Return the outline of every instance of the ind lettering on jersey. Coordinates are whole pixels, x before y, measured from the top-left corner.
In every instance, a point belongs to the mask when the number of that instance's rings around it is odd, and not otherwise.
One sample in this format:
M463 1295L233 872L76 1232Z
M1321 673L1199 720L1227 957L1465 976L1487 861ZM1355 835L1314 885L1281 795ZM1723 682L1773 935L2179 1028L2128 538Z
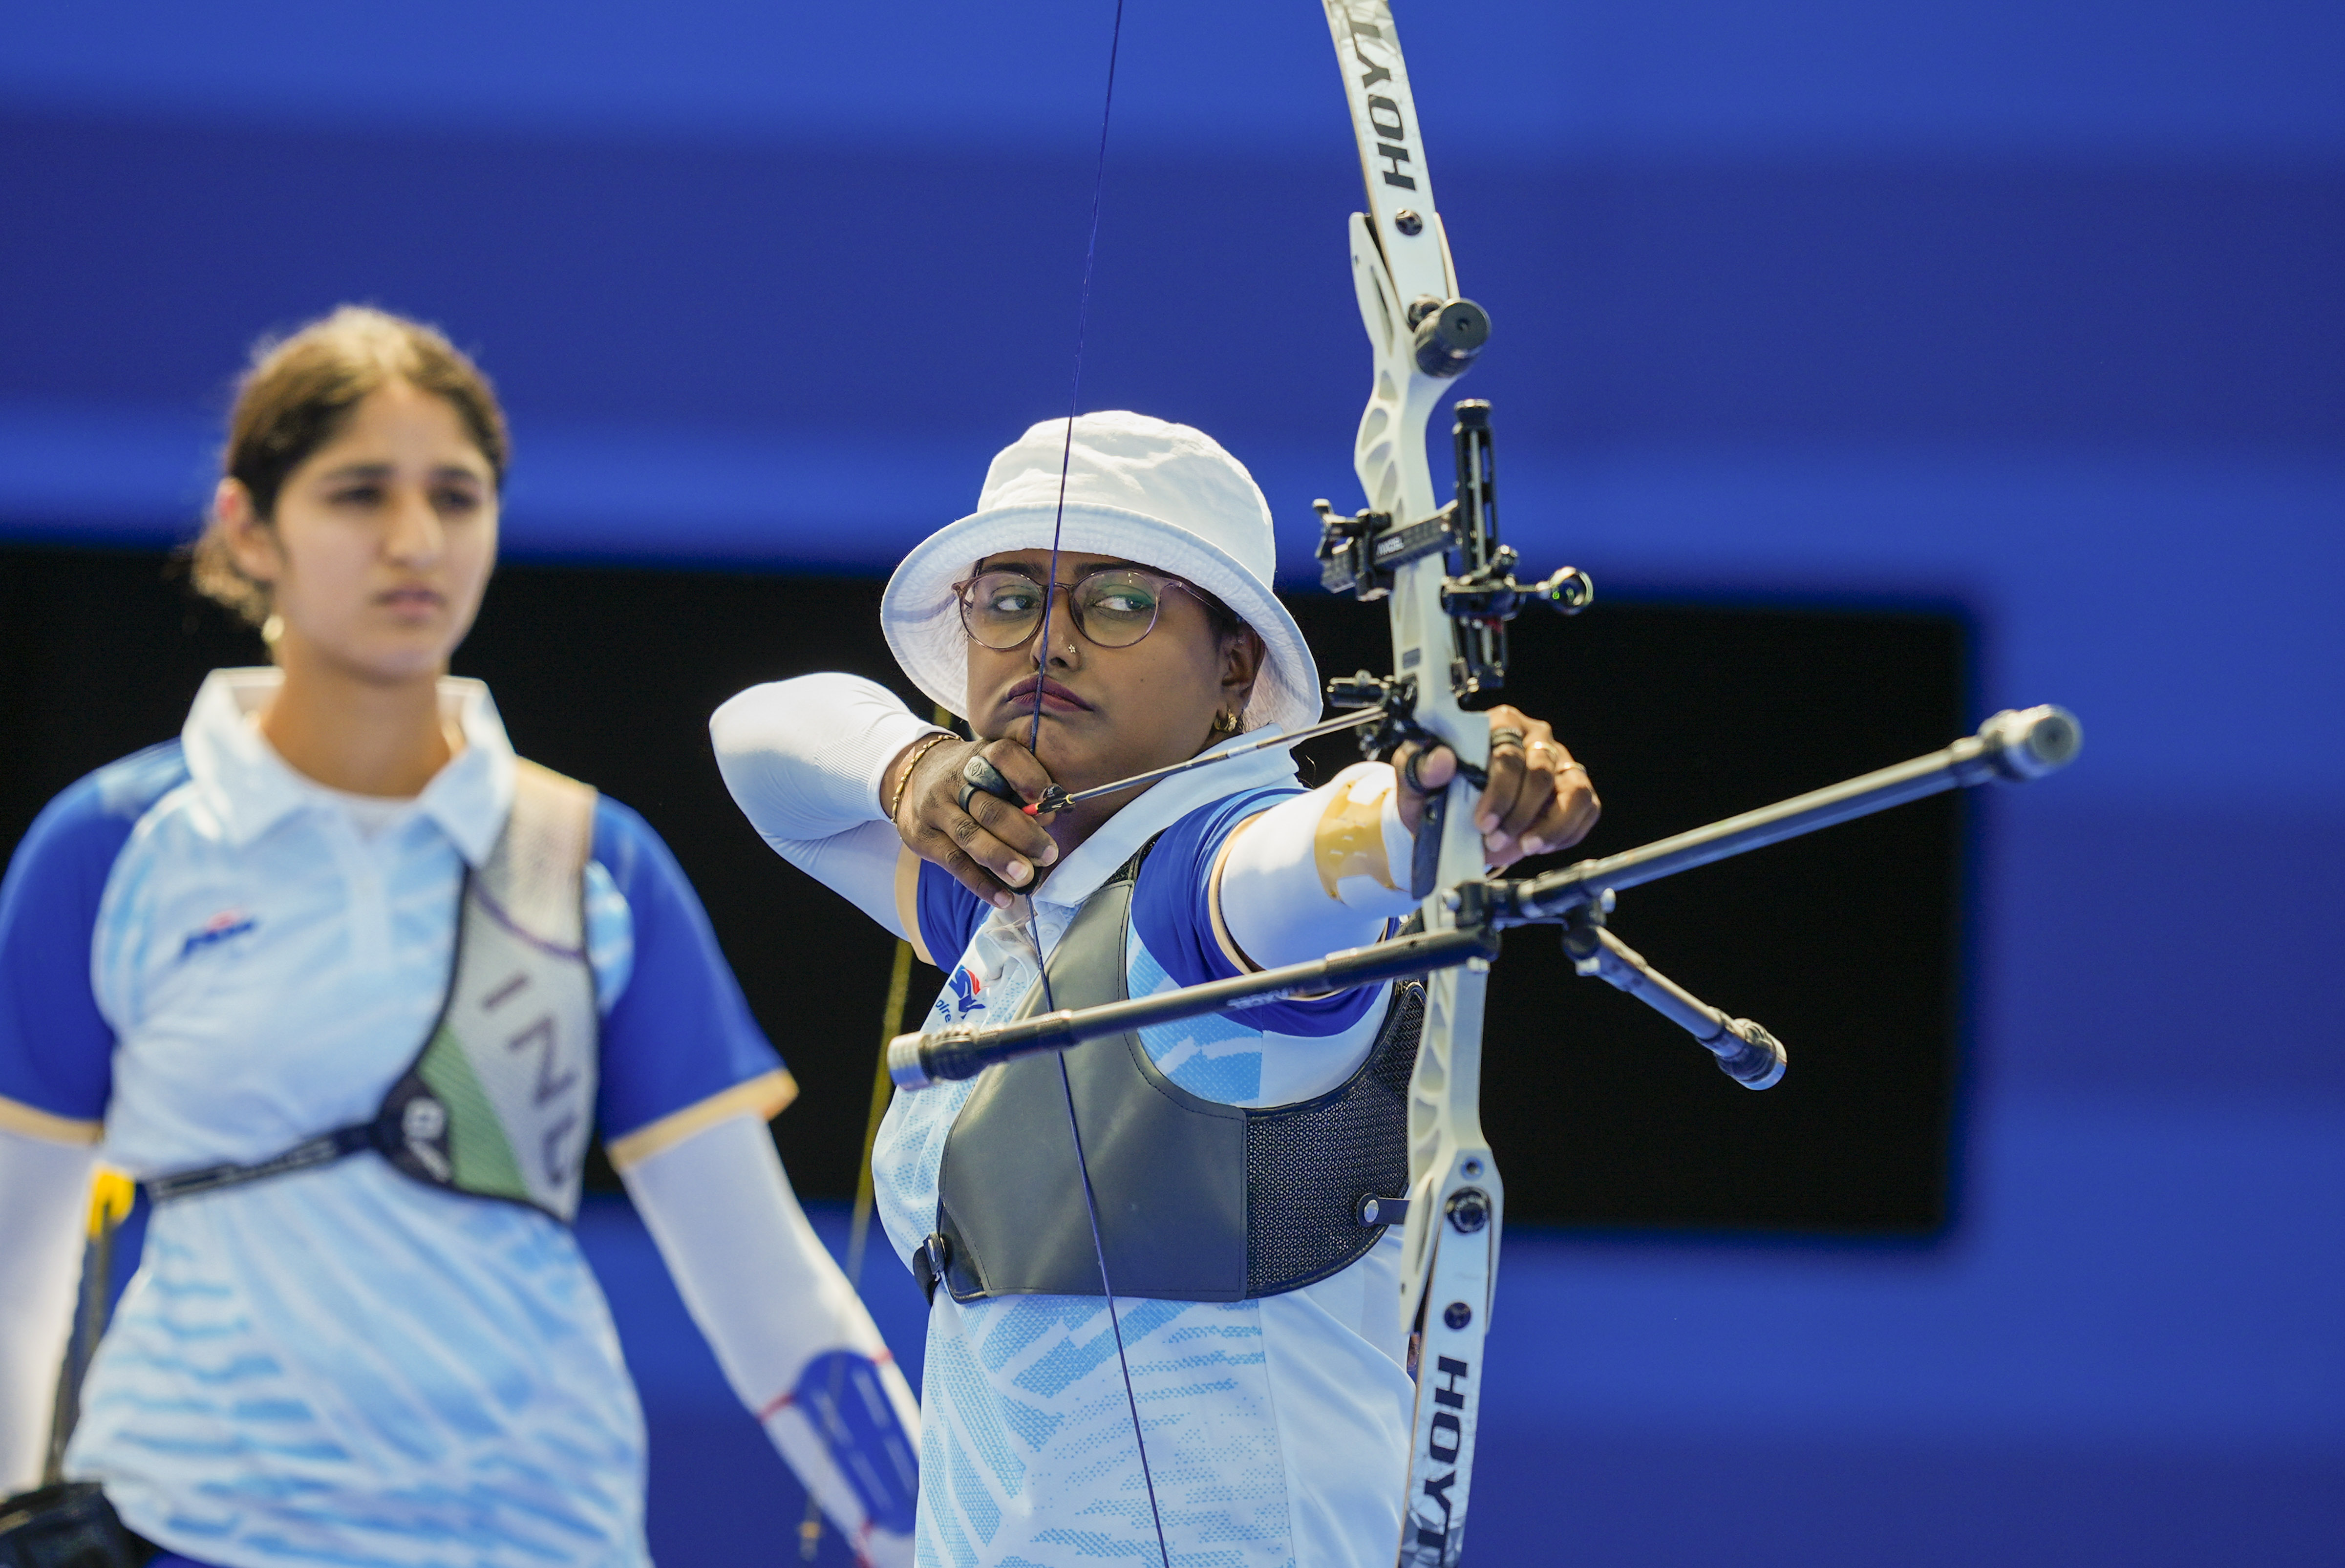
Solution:
M542 1108L557 1100L579 1082L580 1069L575 1064L565 1066L560 1061L558 1030L553 1016L543 1015L505 1041L507 1050L521 1056L535 1053L536 1069L532 1093L532 1105ZM565 1108L541 1134L539 1154L546 1179L556 1184L566 1182L573 1172L566 1154L571 1134L580 1125L574 1109Z
M541 1141L541 1159L549 1181L558 1185L565 1182L576 1172L567 1155L572 1134L580 1124L575 1112L566 1111L544 1133Z
M515 972L486 996L481 1004L482 1012L492 1012L530 984L529 976L524 972Z
M554 1117L536 1135L536 1151L544 1181L558 1187L567 1182L574 1171L571 1146L582 1123L575 1107L556 1104L580 1083L583 1068L578 1063L563 1061L560 1025L553 1010L532 1012L517 1008L513 1011L526 1021L516 1026L513 1017L500 1021L504 1052L525 1064L531 1105L537 1109L556 1107ZM517 969L487 991L477 1005L482 1015L492 1014L531 993L533 980L526 969Z
M550 1014L542 1016L506 1041L506 1049L520 1055L535 1049L537 1068L533 1092L533 1104L543 1108L570 1088L579 1078L576 1066L563 1067L559 1060L557 1031L554 1017Z

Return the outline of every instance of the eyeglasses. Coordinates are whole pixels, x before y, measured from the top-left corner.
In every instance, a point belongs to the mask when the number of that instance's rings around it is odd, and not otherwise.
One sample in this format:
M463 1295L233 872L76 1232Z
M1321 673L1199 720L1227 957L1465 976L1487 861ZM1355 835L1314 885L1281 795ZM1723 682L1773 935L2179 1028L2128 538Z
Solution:
M1079 633L1100 648L1117 649L1132 646L1148 635L1156 622L1166 590L1177 590L1210 604L1203 592L1177 577L1142 569L1118 567L1099 569L1056 588ZM1031 640L1041 622L1051 587L1022 572L996 568L953 586L964 628L974 642L994 651L1010 651Z

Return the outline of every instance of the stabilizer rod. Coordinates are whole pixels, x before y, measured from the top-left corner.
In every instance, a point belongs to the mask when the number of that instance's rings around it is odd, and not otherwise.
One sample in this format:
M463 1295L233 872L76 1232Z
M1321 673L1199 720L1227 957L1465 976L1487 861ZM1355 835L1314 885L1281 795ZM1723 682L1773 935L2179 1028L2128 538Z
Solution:
M1634 886L1928 796L1996 780L2025 782L2063 767L2081 750L2081 725L2067 710L2047 704L2022 712L2006 710L1991 716L1975 734L1930 754L1609 856L1586 861L1516 884L1502 925L1557 919L1596 901L1603 892Z
M990 1065L1041 1051L1066 1049L1087 1040L1231 1008L1263 1005L1292 996L1330 993L1497 956L1499 936L1486 924L1409 936L1311 961L1081 1010L1062 1009L990 1027L960 1026L932 1033L899 1035L889 1043L888 1073L899 1089L920 1089L939 1081L970 1078Z
M1585 919L1611 889L1644 883L1935 794L2000 779L2029 781L2066 764L2081 748L2081 726L2065 709L2045 706L1993 715L1976 733L1934 754L1632 850L1519 882L1477 881L1462 884L1447 895L1457 924L1304 963L1085 1009L1065 1009L990 1027L965 1026L894 1037L887 1054L890 1077L904 1090L970 1077L992 1065L1044 1050L1063 1050L1089 1039L1295 995L1322 994L1495 957L1502 927ZM1631 949L1599 942L1597 974L1673 1017L1710 1047L1731 1076L1759 1088L1770 1067L1781 1077L1782 1047L1757 1026L1710 1008L1651 970Z
M1603 926L1596 905L1589 905L1567 926L1562 946L1579 974L1598 978L1642 1002L1683 1028L1715 1057L1722 1072L1754 1091L1771 1087L1783 1077L1788 1063L1787 1051L1769 1031L1749 1019L1735 1018L1697 998L1654 968Z

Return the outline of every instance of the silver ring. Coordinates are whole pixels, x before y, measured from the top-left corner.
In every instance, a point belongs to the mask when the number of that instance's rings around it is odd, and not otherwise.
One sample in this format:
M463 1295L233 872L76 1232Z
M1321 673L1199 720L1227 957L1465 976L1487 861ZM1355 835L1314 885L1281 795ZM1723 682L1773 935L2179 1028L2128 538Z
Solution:
M1487 744L1489 749L1494 751L1503 745L1510 744L1519 749L1525 749L1526 737L1523 732L1510 727L1495 728L1489 732Z

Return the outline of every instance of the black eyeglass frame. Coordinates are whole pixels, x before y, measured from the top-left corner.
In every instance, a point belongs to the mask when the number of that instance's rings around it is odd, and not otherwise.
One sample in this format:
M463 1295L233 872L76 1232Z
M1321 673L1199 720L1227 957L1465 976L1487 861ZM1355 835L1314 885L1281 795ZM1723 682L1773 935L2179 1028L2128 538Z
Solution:
M1046 626L1048 607L1053 599L1063 599L1077 633L1095 646L1111 650L1133 647L1152 633L1160 618L1162 602L1162 587L1172 587L1194 598L1211 615L1217 610L1228 614L1214 596L1177 575L1142 567L1125 565L1101 565L1082 572L1071 582L1048 583L1021 566L1007 565L991 568L950 586L965 633L973 642L995 652L1011 652L1032 641ZM1158 586L1157 602L1146 628L1127 642L1103 643L1093 637L1084 623L1082 610L1073 594L1081 585L1097 578L1116 573L1131 574ZM1033 629L1009 644L998 645L986 641L971 627L969 590L990 575L1015 576L1045 589L1045 602Z

